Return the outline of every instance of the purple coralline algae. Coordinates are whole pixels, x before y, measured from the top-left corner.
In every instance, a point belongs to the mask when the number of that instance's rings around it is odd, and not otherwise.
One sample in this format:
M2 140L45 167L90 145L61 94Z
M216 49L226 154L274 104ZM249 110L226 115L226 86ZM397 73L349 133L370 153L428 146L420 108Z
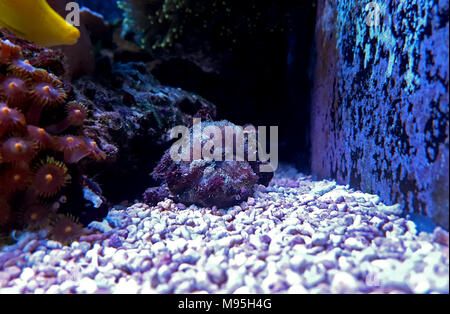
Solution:
M338 1L319 0L316 33L317 60L312 108L312 171L319 178L335 178L340 184L348 184L369 193L377 193L386 204L399 203L405 213L420 213L428 216L436 223L448 229L449 225L449 188L448 183L449 161L449 127L448 70L449 6L448 1L379 1L366 4L354 0Z
M151 187L146 190L143 195L143 202L150 205L151 206L155 206L159 202L170 196L170 192L166 184L162 186L156 187Z

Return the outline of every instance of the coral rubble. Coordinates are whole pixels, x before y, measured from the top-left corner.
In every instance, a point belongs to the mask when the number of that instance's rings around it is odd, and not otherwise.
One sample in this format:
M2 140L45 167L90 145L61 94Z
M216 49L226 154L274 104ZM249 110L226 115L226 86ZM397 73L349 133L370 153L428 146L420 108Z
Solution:
M235 293L272 295L278 293L302 294L357 293L434 293L449 294L449 233L439 228L430 233L420 232L411 220L384 213L377 208L385 208L378 196L360 192L332 181L313 181L310 177L298 173L293 168L280 168L268 188L258 187L254 196L241 204L227 210L182 206L169 199L152 207L139 202L128 208L113 208L105 219L91 223L102 233L82 237L67 248L47 239L40 233L32 233L23 236L0 253L0 293L73 293L86 294L95 293L186 294L207 293L230 294ZM72 226L66 224L59 232Z

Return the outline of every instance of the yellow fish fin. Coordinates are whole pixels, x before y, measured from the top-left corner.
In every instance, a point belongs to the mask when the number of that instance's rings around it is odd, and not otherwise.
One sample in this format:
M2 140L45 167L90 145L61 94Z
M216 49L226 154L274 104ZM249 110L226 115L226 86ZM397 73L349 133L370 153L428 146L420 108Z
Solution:
M80 36L79 30L70 24L50 7L46 0L0 0L0 25L2 25L18 36L42 46L71 45L75 44Z

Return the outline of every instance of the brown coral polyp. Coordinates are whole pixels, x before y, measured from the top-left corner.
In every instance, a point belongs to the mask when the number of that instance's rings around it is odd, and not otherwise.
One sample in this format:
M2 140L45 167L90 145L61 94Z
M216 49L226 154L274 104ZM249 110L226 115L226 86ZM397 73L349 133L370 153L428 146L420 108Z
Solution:
M33 143L35 143L38 148L42 149L49 148L53 147L54 143L54 138L42 128L30 125L28 127L27 125L28 136Z
M4 162L30 162L33 158L35 156L36 152L33 146L33 143L29 141L22 138L13 137L5 141L2 146L2 154Z
M16 45L12 43L8 40L0 40L0 64L6 64L12 60L14 60L20 58L22 54L20 46Z
M66 98L74 96L68 94L71 89L70 84L62 81L48 69L64 69L63 57L60 52L41 48L0 31L0 232L8 231L18 227L42 227L47 225L58 210L50 210L47 204L54 202L61 191L70 182L71 176L66 164L70 163L74 164L86 156L96 159L104 154L94 142L83 137L83 125L88 113L87 108L75 101L66 102ZM55 232L65 242L81 229L77 224L66 223L65 227ZM82 172L76 165L71 165L71 171ZM6 35L10 40L1 40Z
M28 228L32 229L36 229L44 227L48 225L50 221L49 218L51 212L49 208L45 206L39 204L35 204L28 207L23 211L22 218L24 225Z
M0 180L0 184L2 185L1 189L8 193L26 189L30 183L30 170L25 166L13 166L13 167L4 172Z
M73 126L77 127L82 125L87 117L87 110L85 106L79 103L75 102L69 102L66 108L67 117L65 119L58 123L47 127L46 130L51 133L59 133L63 132L69 128L69 127Z
M31 93L31 96L35 101L43 106L54 106L59 104L64 101L66 97L66 93L60 86L56 86L49 82L43 82L41 83L37 83L34 87Z
M56 107L66 100L67 96L65 91L62 87L62 83L53 76L44 70L37 71L38 82L34 84L34 85L30 93L30 98L34 101L27 113L27 121L32 124L39 124L41 116L42 111L44 107Z
M14 107L19 107L19 108L23 107L25 103L28 98L29 89L26 80L18 77L10 77L2 81L0 85L0 92L8 105Z
M82 159L90 154L83 140L77 137L73 136L64 136L57 139L57 144L58 149L64 152L64 161L67 163L76 163Z
M36 72L38 69L33 66L29 61L30 60L25 60L15 59L11 64L7 70L11 72L15 75L20 76L33 76Z
M87 112L85 107L83 105L73 102L68 105L67 112L67 117L70 122L72 126L78 126L82 125L87 116Z
M61 162L59 162L52 158L47 158L37 170L34 175L33 184L35 189L40 195L45 196L51 196L56 194L69 182L70 178L67 167Z
M85 139L85 144L87 149L92 157L97 160L103 160L106 158L106 154L100 149L97 143L98 142L92 141L94 140Z
M21 113L17 110L9 107L4 103L0 103L0 136L9 131L12 131L20 127L26 126L25 125L25 118L22 113Z
M62 243L68 243L75 240L82 235L83 231L83 227L73 218L69 216L60 215L54 224L51 232L51 236L53 239Z

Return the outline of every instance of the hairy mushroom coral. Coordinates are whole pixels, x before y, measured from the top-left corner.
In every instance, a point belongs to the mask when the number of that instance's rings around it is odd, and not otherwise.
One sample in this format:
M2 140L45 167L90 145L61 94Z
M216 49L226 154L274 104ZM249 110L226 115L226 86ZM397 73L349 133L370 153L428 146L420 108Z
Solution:
M5 100L7 104L12 107L17 107L22 108L27 100L29 95L29 91L28 84L26 80L18 77L8 77L0 83L0 93Z
M0 136L8 132L13 131L18 128L26 126L25 125L25 118L22 113L21 114L18 110L11 108L10 108L4 103L0 103Z
M47 131L54 134L56 133L60 133L64 131L71 126L75 126L77 127L82 125L87 117L87 110L85 106L77 102L73 101L68 103L66 109L67 117L58 123L46 127Z
M81 224L79 224L72 216L59 215L55 222L52 225L51 235L52 239L62 243L69 243L77 239L83 234L84 230Z
M39 195L46 197L52 196L58 193L70 180L67 167L63 163L56 160L50 157L49 157L44 161L42 161L40 165L35 172L33 180L33 186Z
M32 142L24 139L16 137L12 137L5 141L1 147L3 160L5 162L30 162L33 158L35 156L36 152L35 148Z
M28 134L28 138L40 149L44 149L53 147L54 143L54 141L53 137L49 134L42 128L30 125L28 125L27 128Z

